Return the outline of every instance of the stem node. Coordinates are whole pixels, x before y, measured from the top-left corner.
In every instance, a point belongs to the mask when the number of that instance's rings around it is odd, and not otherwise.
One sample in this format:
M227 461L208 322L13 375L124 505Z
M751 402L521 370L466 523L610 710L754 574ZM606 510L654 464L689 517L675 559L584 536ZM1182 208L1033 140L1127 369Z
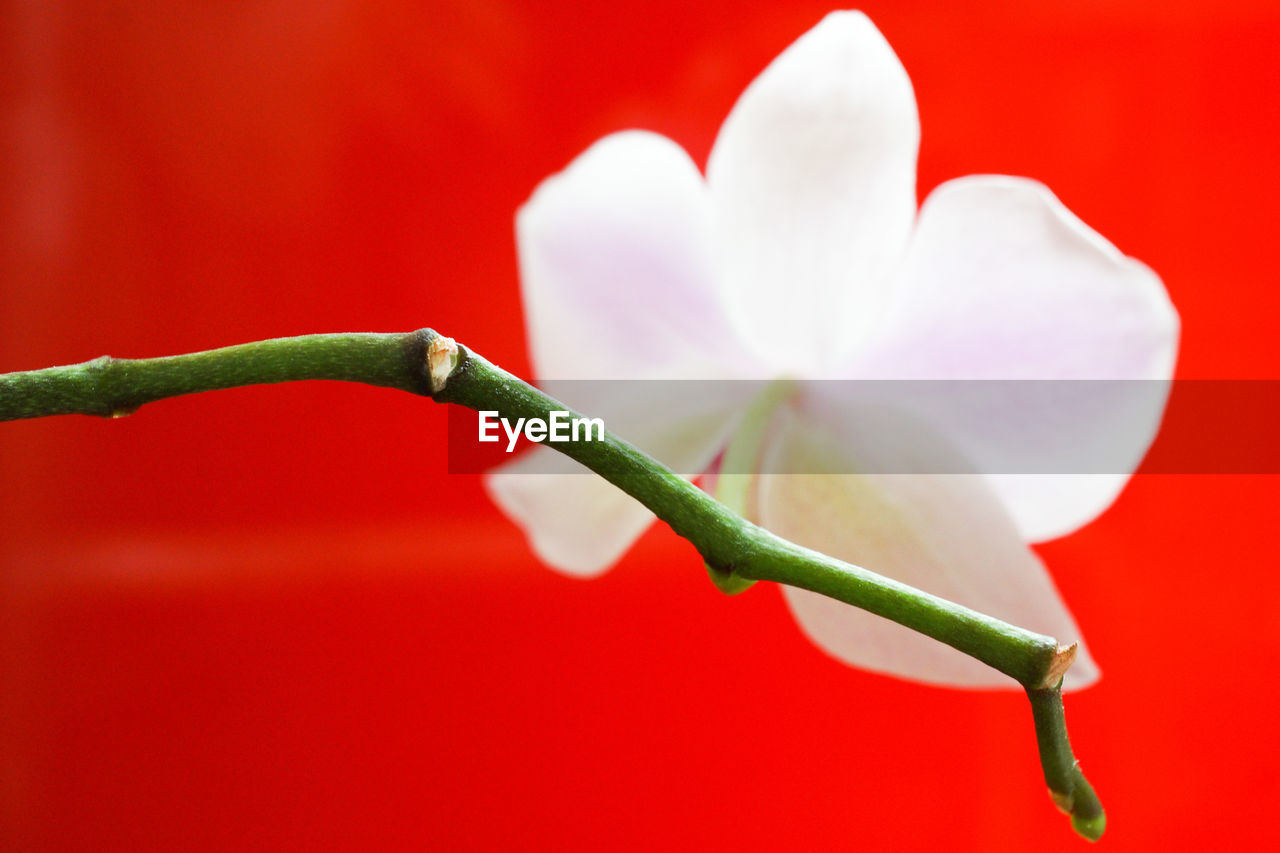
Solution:
M1068 670L1075 660L1078 652L1078 642L1073 642L1065 647L1058 645L1049 664L1044 677L1038 687L1042 689L1049 689L1060 683Z

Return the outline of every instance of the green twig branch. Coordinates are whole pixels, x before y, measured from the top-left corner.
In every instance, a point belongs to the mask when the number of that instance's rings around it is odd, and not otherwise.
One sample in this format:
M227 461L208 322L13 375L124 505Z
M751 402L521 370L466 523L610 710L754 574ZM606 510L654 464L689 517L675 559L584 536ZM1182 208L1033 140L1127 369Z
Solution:
M421 332L408 334L322 334L266 340L195 353L150 359L121 359L104 356L79 364L0 375L0 421L64 414L78 414L117 417L130 414L145 404L169 397L249 385L313 379L341 380L394 388L430 396L431 390L423 373L425 346L434 333Z
M1106 821L1101 807L1072 754L1063 720L1059 682L1075 655L1075 646L1061 648L1053 638L1031 632L782 539L751 523L625 441L607 433L604 441L557 442L551 446L595 471L646 506L695 547L720 580L773 581L814 591L869 611L943 642L1019 681L1031 700L1042 766L1051 795L1081 835L1096 841ZM81 364L0 375L0 421L66 414L121 417L149 402L180 395L247 385L314 379L349 381L394 388L477 410L497 411L503 419L549 418L552 411L569 411L563 404L435 332L425 329L404 334L329 334L281 338L177 356L147 359L98 358Z
M1079 763L1073 755L1065 727L1060 681L1052 686L1039 689L1027 688L1027 694L1031 704L1041 763L1046 783L1055 805L1070 817L1073 828L1082 836L1092 841L1098 840L1105 830L1106 815L1094 790L1079 768Z

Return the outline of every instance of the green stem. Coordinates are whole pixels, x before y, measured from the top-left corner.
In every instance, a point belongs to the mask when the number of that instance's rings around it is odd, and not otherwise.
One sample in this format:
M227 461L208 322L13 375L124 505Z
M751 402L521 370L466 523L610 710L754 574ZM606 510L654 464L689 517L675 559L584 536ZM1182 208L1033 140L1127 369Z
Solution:
M422 369L426 345L434 334L424 330L406 334L321 334L266 340L195 353L150 359L119 359L105 356L79 364L0 375L0 421L64 414L79 414L115 417L130 414L144 404L169 397L248 385L315 379L350 381L430 395Z
M1049 671L1058 648L1053 638L1030 632L873 573L788 542L746 520L626 442L606 432L604 441L563 442L551 446L595 471L643 504L695 546L707 563L721 570L752 580L772 580L812 590L876 613L955 647L1023 683L1038 686ZM498 410L504 418L548 419L552 410L566 411L565 406L473 353L465 353L438 399L478 410Z
M1075 831L1090 841L1097 841L1105 830L1106 816L1094 790L1080 770L1067 737L1061 693L1061 681L1052 687L1026 690L1032 709L1037 741L1044 777L1052 799L1059 809L1070 816Z
M1075 649L1061 649L1053 638L1030 632L780 538L750 522L626 442L606 432L604 441L559 442L550 445L595 471L646 506L697 549L707 564L728 577L784 583L824 594L892 620L949 645L1014 678L1026 688L1032 706L1045 776L1057 801L1070 809L1076 829L1088 838L1100 834L1104 819L1096 798L1073 761L1062 718L1058 685ZM478 410L495 410L504 418L549 418L551 411L570 412L563 404L429 329L403 334L335 334L276 339L179 356L135 360L104 357L82 364L0 375L0 421L60 414L124 415L149 402L173 396L245 385L312 379L352 381L398 389Z

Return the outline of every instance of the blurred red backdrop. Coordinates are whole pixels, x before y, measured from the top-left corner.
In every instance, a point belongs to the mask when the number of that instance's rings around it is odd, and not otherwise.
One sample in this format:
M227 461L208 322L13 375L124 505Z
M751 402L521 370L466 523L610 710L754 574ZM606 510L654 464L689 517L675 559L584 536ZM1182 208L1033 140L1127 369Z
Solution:
M0 846L19 850L508 848L1081 849L1041 787L1026 702L1019 694L953 693L844 669L805 642L772 588L725 600L706 580L690 546L656 528L603 580L576 583L541 568L470 477L445 474L444 410L404 394L353 386L307 384L176 399L117 422L78 417L0 425ZM146 357L304 331L441 329L518 372L528 373L512 235L512 213L540 181L605 132L638 125L671 135L703 163L719 123L750 78L829 9L818 2L535 3L494 0L328 4L247 0L212 4L17 2L3 15L4 219L0 259L0 371L72 362L103 354ZM922 115L921 194L949 177L985 171L1041 178L1082 218L1164 277L1184 320L1180 377L1277 378L1277 266L1273 247L1280 11L1264 0L959 4L878 0L864 4L912 74ZM1140 476L1107 515L1080 533L1041 548L1106 673L1099 686L1067 699L1073 741L1112 818L1105 844L1114 849L1262 848L1273 836L1271 809L1280 795L1270 664L1278 652L1274 477Z

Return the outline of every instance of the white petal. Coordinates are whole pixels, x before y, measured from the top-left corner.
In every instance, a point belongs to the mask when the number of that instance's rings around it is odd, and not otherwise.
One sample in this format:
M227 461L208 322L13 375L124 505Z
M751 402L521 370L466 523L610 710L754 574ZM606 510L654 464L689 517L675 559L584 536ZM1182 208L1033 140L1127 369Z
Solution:
M1055 637L1064 644L1081 638L1078 630L1039 558L1025 545L997 499L981 477L959 475L838 475L778 473L812 469L839 452L828 440L793 417L784 417L767 457L758 492L761 523L780 536L1017 625ZM920 682L972 688L1017 688L1015 681L951 648L870 613L804 590L784 588L786 599L807 636L828 653L847 664ZM1079 657L1065 680L1069 690L1089 685L1099 677L1097 669L1082 642Z
M1145 454L1160 423L1168 394L1168 381L1094 381L855 380L803 384L805 409L815 420L828 425L842 447L858 451L859 473L983 473L1014 514L1028 542L1071 531L1103 510L1113 500ZM936 456L930 452L940 437L955 454Z
M892 304L881 318L876 340L846 365L843 375L883 379L1169 379L1176 358L1178 317L1159 278L1148 267L1122 253L1068 211L1045 186L1029 180L998 176L975 176L943 184L925 202ZM1125 483L1132 466L1093 476L1001 476L991 478L1027 539L1037 541L1068 533L1091 520L1108 507ZM1023 436L1068 435L1102 431L1091 406L1056 406L1016 413L1011 430ZM1156 383L1143 390L1147 407L1128 423L1137 462L1157 431L1166 391ZM995 436L972 434L973 441L991 443Z
M573 576L588 578L600 575L615 563L654 519L651 512L623 491L557 451L545 446L534 448L484 478L492 500L526 533L536 554L551 567ZM578 383L578 399L572 400L579 410L602 418L609 429L688 478L707 469L724 445L741 408L739 385L749 388L752 383L655 383ZM598 398L584 402L582 394Z
M708 174L728 273L740 289L734 317L751 340L786 341L787 368L806 376L849 349L865 330L886 271L894 267L908 239L916 208L915 171L919 129L913 92L907 74L883 37L862 13L832 13L778 57L746 90L724 123L709 159Z
M602 574L620 558L653 520L653 515L639 503L597 475L589 473L536 473L547 468L570 467L558 461L563 458L550 449L536 448L485 479L491 497L501 510L524 531L535 554L547 565L571 576L589 578Z
M942 184L925 201L893 301L877 325L881 330L870 352L856 354L859 373L876 378L1061 379L1141 379L1169 377L1176 353L1178 318L1161 281L1149 268L1122 253L1071 213L1044 185L1027 179L1002 176L973 176Z
M662 376L717 377L743 367L742 350L728 324L713 257L708 192L696 166L675 143L652 133L633 131L607 136L574 161L565 171L546 180L517 215L517 233L523 293L534 369L541 379L624 379Z

